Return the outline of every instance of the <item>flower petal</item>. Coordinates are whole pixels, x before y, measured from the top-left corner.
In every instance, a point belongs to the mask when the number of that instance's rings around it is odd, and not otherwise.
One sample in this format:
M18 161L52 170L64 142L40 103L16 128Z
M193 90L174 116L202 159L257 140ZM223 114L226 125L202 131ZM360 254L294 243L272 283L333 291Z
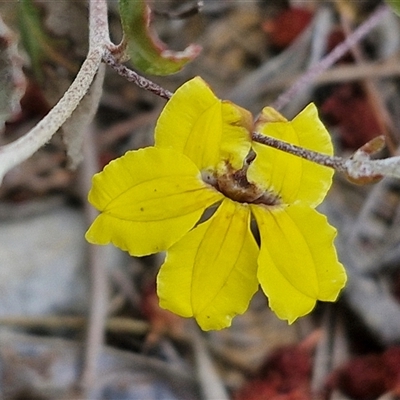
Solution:
M221 101L216 97L208 86L200 77L196 77L178 88L163 110L158 120L155 131L156 147L172 148L186 155L202 170L216 167L221 160L228 160L234 168L240 168L251 146L250 137L250 131L252 123L252 118L249 112L227 101Z
M242 314L248 307L249 302L258 287L258 282L256 277L258 248L249 228L250 220L250 210L247 206L225 199L214 215L207 221L199 225L168 250L167 257L158 275L158 294L160 298L160 306L184 317L194 316L203 330L220 329L230 326L232 318L238 314Z
M113 161L105 167L103 171L95 175L93 179L93 186L89 194L89 200L101 213L96 219L86 234L86 238L90 242L98 244L106 244L110 242L133 255L140 256L165 250L178 240L193 227L200 218L205 208L220 200L223 196L202 181L197 167L185 156L173 150L150 147L141 150L128 152L122 157Z
M257 156L249 168L247 175L249 180L262 186L267 190L271 190L280 196L283 202L287 204L292 204L299 202L315 207L322 202L332 182L333 170L328 168L262 144L254 143L253 147ZM291 121L287 121L277 112L270 108L265 108L256 125L256 131L304 148L327 154L332 156L333 148L329 134L318 117L318 113L314 104L310 104Z
M309 313L314 307L317 300L330 301L335 301L340 291L344 287L346 280L346 275L343 267L338 261L333 241L337 231L328 224L326 217L309 207L292 205L294 206L277 208L270 210L263 206L251 206L259 228L261 239L261 247L259 259L258 279L263 290L268 297L271 309L282 319L286 319L291 323L299 317Z

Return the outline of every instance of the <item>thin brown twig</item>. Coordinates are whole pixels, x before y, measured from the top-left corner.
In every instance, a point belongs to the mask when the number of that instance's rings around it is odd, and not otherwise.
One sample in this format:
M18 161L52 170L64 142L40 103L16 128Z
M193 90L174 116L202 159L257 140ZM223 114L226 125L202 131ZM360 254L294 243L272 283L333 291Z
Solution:
M279 96L271 106L277 110L280 110L290 102L297 93L312 82L313 82L316 77L329 68L335 63L344 55L357 43L370 32L379 23L386 13L391 12L387 5L382 5L377 8L366 21L353 31L351 35L338 45L326 56L319 61L306 72L286 91Z
M158 96L168 100L172 97L173 93L167 90L146 78L140 75L119 62L115 56L110 51L106 51L103 57L103 61L120 75L129 81L135 83L139 87L155 94Z
M339 172L346 172L345 161L343 158L335 156L326 155L310 150L291 144L257 132L252 132L252 140L259 143L266 145L285 152L302 158L324 166L330 167L334 169Z

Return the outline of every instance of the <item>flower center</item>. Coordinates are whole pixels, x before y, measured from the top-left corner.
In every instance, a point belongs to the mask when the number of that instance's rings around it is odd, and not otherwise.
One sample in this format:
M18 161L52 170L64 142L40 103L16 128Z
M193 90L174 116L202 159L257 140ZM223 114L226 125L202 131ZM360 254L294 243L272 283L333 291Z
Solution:
M282 204L280 197L272 191L265 190L254 184L249 182L246 175L248 164L239 170L233 170L228 164L223 173L217 174L207 171L203 171L202 174L203 181L213 186L217 190L232 200L242 203L264 204L270 206Z

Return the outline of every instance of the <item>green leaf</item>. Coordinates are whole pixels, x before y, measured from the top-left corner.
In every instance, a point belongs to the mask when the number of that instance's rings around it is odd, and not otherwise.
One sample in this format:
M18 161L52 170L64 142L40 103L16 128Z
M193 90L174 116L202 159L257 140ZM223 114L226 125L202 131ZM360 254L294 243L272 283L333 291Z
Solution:
M400 16L400 0L386 0L386 1L392 8L395 13Z
M41 20L39 10L34 6L30 0L22 0L19 4L19 26L21 34L21 38L25 49L29 54L34 72L40 82L43 78L43 74L41 70L41 61L44 55L41 43L48 41L48 39L43 31L41 24Z
M135 67L146 73L157 75L167 75L175 73L181 70L187 63L195 58L201 50L200 46L194 44L190 45L183 51L177 52L167 49L165 44L161 42L154 32L150 29L150 10L145 0L119 0L119 5L124 37L127 44L127 53Z

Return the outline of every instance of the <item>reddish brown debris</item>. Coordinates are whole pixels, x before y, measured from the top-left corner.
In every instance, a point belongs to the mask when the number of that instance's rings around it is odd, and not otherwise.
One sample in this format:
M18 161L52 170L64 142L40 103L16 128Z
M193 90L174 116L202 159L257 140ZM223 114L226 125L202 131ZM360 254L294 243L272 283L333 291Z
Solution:
M311 397L310 380L312 369L312 351L319 336L313 335L311 341L307 341L297 345L288 346L277 350L269 357L256 378L248 382L235 396L235 400L309 400Z
M29 81L25 94L21 100L21 105L23 116L24 118L28 119L33 117L42 118L50 111L50 106L45 97L40 87L33 81Z
M312 12L304 8L292 7L283 11L274 19L269 19L263 23L262 28L269 36L271 45L279 49L287 48L296 38L309 24L313 16Z
M329 394L334 389L338 389L344 394L355 400L371 400L375 399L389 391L400 394L400 346L389 347L383 354L372 354L353 358L345 365L334 372L328 380L326 398L329 399Z
M332 94L322 105L320 109L323 114L326 121L331 125L338 127L342 146L348 149L357 149L372 139L382 134L380 130L379 124L370 105L367 97L360 85L353 83L339 85L334 89Z

